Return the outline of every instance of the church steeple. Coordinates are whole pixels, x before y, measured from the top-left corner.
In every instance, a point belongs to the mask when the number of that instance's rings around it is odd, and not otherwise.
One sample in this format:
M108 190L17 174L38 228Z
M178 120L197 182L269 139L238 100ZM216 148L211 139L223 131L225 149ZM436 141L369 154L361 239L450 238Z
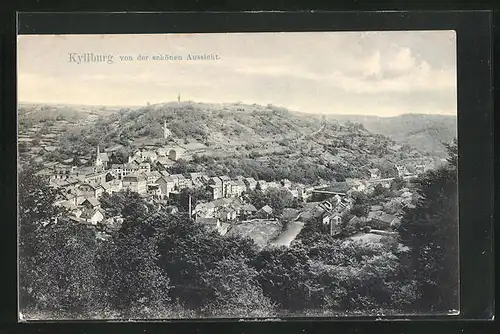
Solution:
M100 158L100 150L99 145L97 145L97 149L96 152L97 152L95 164L96 166L100 166L102 163L102 162Z

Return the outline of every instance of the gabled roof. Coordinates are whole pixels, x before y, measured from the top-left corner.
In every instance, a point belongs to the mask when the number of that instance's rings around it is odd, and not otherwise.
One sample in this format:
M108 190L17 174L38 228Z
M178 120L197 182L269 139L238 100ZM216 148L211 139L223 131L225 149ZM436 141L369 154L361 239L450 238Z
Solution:
M92 188L94 190L96 190L96 187L89 183L83 183L79 185L78 184L78 189L82 189L80 188L85 187Z
M109 157L107 153L99 153L98 158L101 160L106 162L109 161Z
M210 182L212 182L216 184L217 185L221 184L222 182L220 178L218 177L212 177L211 179L210 177Z
M254 212L257 211L256 207L254 205L250 204L244 204L242 208L245 211L250 211Z
M139 182L146 181L145 177L142 175L128 175L126 176L123 177L124 182L126 180L130 182Z
M241 180L237 180L236 182L235 180L235 184L241 187L246 187L245 183Z
M269 214L273 212L273 209L268 205L266 205L262 207L259 211L263 211Z
M96 198L92 197L87 197L87 199L86 197L82 203L83 204L84 202L88 202L94 207L98 206L99 204L99 203Z

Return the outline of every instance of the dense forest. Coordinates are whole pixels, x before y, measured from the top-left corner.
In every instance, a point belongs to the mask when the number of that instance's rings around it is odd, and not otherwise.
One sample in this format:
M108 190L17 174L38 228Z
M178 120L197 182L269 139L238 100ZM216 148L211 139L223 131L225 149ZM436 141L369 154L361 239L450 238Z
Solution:
M53 205L58 193L36 176L29 165L23 166L19 176L20 274L20 310L24 318L163 318L208 317L259 317L311 315L396 314L415 312L446 312L458 308L457 197L456 143L448 147L449 157L447 165L422 175L417 181L420 198L415 208L407 209L399 230L400 240L386 238L380 243L362 243L336 238L310 228L308 236L303 236L289 247L258 248L252 240L233 236L222 236L189 219L186 213L168 214L145 202L135 193L116 194L102 203L103 209L113 215L118 213L125 219L120 229L112 232L109 239L103 240L96 237L100 227L93 229L83 225L73 225L53 218L64 216L64 211Z

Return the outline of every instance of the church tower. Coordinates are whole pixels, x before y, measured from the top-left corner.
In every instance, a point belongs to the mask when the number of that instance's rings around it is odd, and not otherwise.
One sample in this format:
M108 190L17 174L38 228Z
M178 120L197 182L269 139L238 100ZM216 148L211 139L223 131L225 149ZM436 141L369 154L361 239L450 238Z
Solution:
M180 98L181 100L180 95L179 93L177 97L178 103L180 103Z
M96 157L95 166L101 166L102 164L102 162L100 158L100 149L98 144L97 146L97 153Z

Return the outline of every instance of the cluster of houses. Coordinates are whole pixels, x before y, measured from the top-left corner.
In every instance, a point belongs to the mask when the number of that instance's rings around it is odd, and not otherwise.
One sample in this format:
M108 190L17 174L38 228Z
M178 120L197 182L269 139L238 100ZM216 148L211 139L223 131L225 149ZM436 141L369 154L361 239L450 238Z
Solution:
M288 180L274 181L270 182L242 176L231 178L227 175L212 177L203 172L180 174L170 174L164 170L153 170L154 163L165 167L173 165L185 153L180 149L138 150L128 158L128 162L124 164L110 164L109 152L102 152L98 146L94 166L80 167L57 163L46 163L44 169L37 173L42 176L47 177L51 186L62 190L56 204L65 207L71 214L70 221L94 225L104 222L114 226L119 223L119 217L107 217L101 208L99 200L104 193L111 194L125 190L135 192L147 199L161 202L185 189L194 188L205 188L210 192L212 201L198 204L190 211L196 220L225 234L233 223L253 219L273 219L273 208L268 205L258 209L244 200L243 193L253 190L279 189L288 191L295 199L305 202L316 194L334 195L333 199L320 205L323 224L329 224L332 234L338 233L340 226L340 218L344 212L349 211L352 205L352 200L348 195L350 191L369 191L370 187L369 181L380 179L380 170L371 168L367 172L367 180L351 179L328 186L310 186L294 183ZM374 210L368 218L385 226L391 226L397 221L396 217ZM396 175L402 177L410 174L403 166L395 166Z
M413 173L409 172L406 165L399 164L395 164L392 169L392 172L390 173L390 177L398 177L400 178L407 177L424 173L429 169L429 166L425 164L413 164L415 172ZM378 168L367 168L366 173L368 179L375 180L382 178L382 174Z
M280 182L268 182L251 178L237 177L233 179L228 176L210 177L205 173L201 172L182 174L170 174L166 171L152 170L152 164L166 158L170 161L174 161L181 156L182 151L176 149L164 150L160 149L156 152L141 150L136 151L128 160L127 164L109 164L110 159L107 152L101 152L97 146L97 153L93 166L80 167L57 163L46 163L43 169L36 174L48 179L50 185L61 190L62 195L55 204L66 207L74 218L81 223L87 223L96 224L106 219L103 211L100 207L99 200L104 193L111 194L126 190L135 192L145 198L161 201L167 199L172 195L189 188L205 188L209 190L213 201L210 205L214 205L214 210L218 210L221 221L226 221L234 217L241 217L241 213L258 212L246 204L246 209L242 211L239 206L234 213L224 200L240 199L244 191L259 189L264 190L274 188L280 188L287 189L295 198L306 199L308 188L302 185L293 185L288 179ZM196 214L196 218L208 219L215 218L211 214L206 215ZM264 215L269 216L272 212L271 207L264 207L262 212L268 212ZM222 207L231 212L224 216Z

